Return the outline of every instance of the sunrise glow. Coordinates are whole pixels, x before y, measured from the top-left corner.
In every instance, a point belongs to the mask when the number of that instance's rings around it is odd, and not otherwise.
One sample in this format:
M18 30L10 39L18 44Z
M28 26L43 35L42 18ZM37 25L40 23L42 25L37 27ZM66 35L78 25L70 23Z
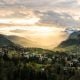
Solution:
M13 35L23 37L28 39L26 40L29 40L33 42L38 44L39 46L37 47L45 48L44 46L46 46L46 48L53 47L59 45L60 42L67 38L67 37L69 33L70 35L69 31L68 32L68 33L65 31L68 27L68 30L70 29L76 28L74 29L79 30L80 30L80 9L79 11L80 5L79 7L80 1L78 0L58 0L54 1L46 0L29 0L31 1L26 0L22 1L23 0L12 0L10 3L10 0L1 0L0 3L1 7L0 5L0 34L2 34L6 35L11 36ZM48 2L48 6L47 4ZM53 46L50 46L51 45Z
M18 25L23 24L23 25L26 24L31 24L29 25L37 23L39 20L39 18L35 18L37 17L33 18L27 18L29 19L25 18L21 19L16 18L6 19L7 18L3 19L0 19L0 23L9 24L20 24Z

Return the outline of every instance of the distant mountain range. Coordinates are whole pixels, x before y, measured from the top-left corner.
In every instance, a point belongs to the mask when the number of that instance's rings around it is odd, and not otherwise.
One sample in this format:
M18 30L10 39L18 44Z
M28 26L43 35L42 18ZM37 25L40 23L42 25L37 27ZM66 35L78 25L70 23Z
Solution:
M27 45L28 44L29 46L29 43L25 42L26 39L22 37L14 36L8 36L0 34L0 47L7 47L18 48L16 50L20 48L26 49L21 45L24 44L22 45ZM40 54L43 53L41 54L48 53L52 53L52 51L50 50L39 48L34 47L36 48L32 47L34 48L29 47L31 48L27 47L27 51L31 52L32 53ZM21 42L20 43L20 41L21 41Z
M77 52L80 52L80 48L79 50L80 46L80 31L73 31L75 32L71 33L67 40L66 40L62 42L61 43L59 46L52 50L61 51L66 51L69 52L67 51L75 53ZM33 42L34 41L31 41L23 37L15 36L8 36L0 34L0 46L8 46L15 45L19 45L23 47L35 47L35 49L37 45L38 47L38 44Z
M9 36L0 34L0 46L9 46L13 45L25 47L32 47L37 48L35 47L40 46L38 44L34 42L23 37L16 36L12 35Z
M35 43L34 43L30 40L27 39L23 37L15 36L11 35L13 36L6 36L6 38L13 42L13 43L18 44L24 47L29 47L35 45Z
M80 48L79 50L80 46L80 31L74 31L74 32L70 34L69 38L61 43L59 46L54 49L54 50L61 51L69 51L75 53L76 52L80 52Z
M7 39L16 44L20 45L20 46L28 48L26 47L30 48L28 47L35 48L42 48L47 49L48 46L40 46L41 44L39 42L31 40L31 39L24 37L17 36L11 35L9 36L5 36Z

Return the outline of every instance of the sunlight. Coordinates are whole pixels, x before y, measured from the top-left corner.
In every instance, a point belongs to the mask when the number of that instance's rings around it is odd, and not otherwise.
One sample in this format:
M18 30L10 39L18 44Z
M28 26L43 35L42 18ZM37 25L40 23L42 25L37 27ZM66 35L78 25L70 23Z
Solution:
M66 38L67 37L63 35L66 35L64 31L63 32L64 28L51 27L45 26L40 26L36 25L34 26L18 26L4 27L0 28L0 33L7 35L13 35L23 37L31 41L33 41L33 42L38 44L40 48L41 47L48 48L50 49L53 45L53 47L57 46L60 42ZM53 42L54 40L54 44Z
M52 28L48 27L40 26L35 26L31 27L28 27L24 29L37 32L49 32L53 31Z
M0 19L0 23L7 24L24 24L22 25L27 24L34 24L38 22L39 20L39 18L35 17L31 18L26 19L28 18L23 19L15 18L8 19L6 18L4 19Z
M36 25L35 26L11 26L11 27L2 27L2 28L0 28L0 31L4 31L5 30L5 31L11 31L11 30L25 30L34 33L34 34L38 34L39 35L39 34L43 36L45 34L46 36L47 34L51 34L51 33L54 35L58 32L64 31L64 29L63 28L57 28L57 27L36 26ZM54 34L53 33L54 33Z
M12 23L17 24L34 24L38 22L39 20L39 18L30 18L28 19L14 19L13 18Z

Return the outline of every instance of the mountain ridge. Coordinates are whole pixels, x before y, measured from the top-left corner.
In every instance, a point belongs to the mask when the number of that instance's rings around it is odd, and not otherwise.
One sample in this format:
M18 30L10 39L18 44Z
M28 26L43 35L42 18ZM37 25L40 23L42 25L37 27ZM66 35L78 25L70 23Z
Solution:
M66 40L62 42L61 43L59 46L54 49L54 50L61 51L65 51L76 52L76 51L80 52L79 48L80 46L80 31L73 31L75 32L71 33L67 40Z
M0 46L10 46L15 45L15 44L5 37L5 35L0 34Z

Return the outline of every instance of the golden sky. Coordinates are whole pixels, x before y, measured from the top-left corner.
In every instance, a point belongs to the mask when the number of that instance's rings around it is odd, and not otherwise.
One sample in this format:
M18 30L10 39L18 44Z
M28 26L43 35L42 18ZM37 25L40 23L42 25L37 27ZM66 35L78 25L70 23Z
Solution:
M35 42L36 42L42 45L43 48L43 46L47 46L49 47L54 46L54 47L56 46L62 41L67 38L68 34L65 33L65 31L67 28L70 29L79 29L80 27L80 0L0 0L0 33L8 35L15 35L24 37L34 41Z

